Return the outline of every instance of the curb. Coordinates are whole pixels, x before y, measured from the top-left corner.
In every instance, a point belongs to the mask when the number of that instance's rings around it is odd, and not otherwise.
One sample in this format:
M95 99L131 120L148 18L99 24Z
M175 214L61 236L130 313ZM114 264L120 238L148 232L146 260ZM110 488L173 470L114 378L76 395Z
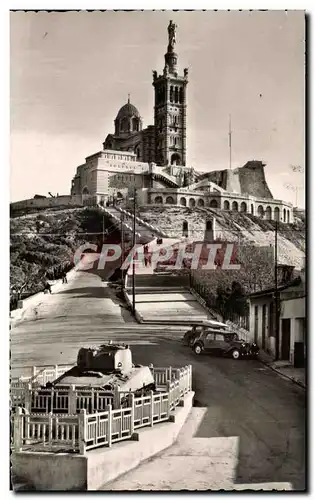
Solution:
M127 293L125 288L122 289L126 304L131 308L132 311L132 304ZM137 322L141 324L145 322L142 315L136 310L135 311L135 318Z
M294 378L291 377L285 374L273 367L271 365L269 362L263 361L259 356L259 361L266 366L271 370L277 373L288 380L289 380L293 383L304 389L306 389L306 385L305 385Z

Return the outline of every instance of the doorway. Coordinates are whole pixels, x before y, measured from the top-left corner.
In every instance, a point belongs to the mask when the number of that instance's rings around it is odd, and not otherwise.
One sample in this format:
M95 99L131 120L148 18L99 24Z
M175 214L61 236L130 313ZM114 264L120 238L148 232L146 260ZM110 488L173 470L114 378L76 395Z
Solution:
M266 344L266 305L263 305L262 312L262 349L265 350Z
M255 314L254 331L254 341L257 345L258 343L258 306L255 306Z
M290 323L290 319L282 319L282 332L281 353L281 359L285 360L289 360L290 356L290 328L291 324Z

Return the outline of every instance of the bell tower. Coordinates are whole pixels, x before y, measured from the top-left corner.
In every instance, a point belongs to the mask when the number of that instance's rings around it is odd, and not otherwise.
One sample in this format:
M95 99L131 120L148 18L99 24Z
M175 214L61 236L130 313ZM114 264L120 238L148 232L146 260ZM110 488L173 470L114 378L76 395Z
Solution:
M188 81L188 68L184 69L183 77L179 75L177 67L178 57L174 50L176 42L176 26L171 20L168 27L168 36L169 40L166 54L163 75L157 75L157 71L153 71L153 83L155 94L154 116L155 136L155 158L157 165L164 166L173 164L186 166L186 89Z

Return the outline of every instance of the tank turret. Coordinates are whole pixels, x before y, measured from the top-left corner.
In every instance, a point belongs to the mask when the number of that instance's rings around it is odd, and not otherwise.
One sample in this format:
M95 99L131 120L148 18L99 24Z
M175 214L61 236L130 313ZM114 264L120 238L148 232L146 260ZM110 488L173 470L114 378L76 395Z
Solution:
M115 372L128 373L132 368L132 354L129 345L108 343L110 344L104 344L97 348L81 348L78 353L77 360L77 366L81 372L88 371L96 371L102 373Z

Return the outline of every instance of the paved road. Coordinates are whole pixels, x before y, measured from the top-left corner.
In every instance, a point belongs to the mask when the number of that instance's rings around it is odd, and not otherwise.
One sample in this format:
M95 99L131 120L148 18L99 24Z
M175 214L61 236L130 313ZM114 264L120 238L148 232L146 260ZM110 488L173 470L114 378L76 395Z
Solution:
M239 437L239 457L236 474L236 483L290 482L295 490L303 490L305 485L304 439L305 433L305 391L256 361L238 361L205 356L196 358L191 350L180 345L181 329L174 327L137 325L113 295L113 291L106 287L97 275L81 272L58 293L46 297L37 309L26 314L23 322L11 330L11 363L13 376L26 371L25 366L69 363L75 360L78 348L84 345L98 344L109 339L124 341L132 345L134 361L143 364L151 362L158 366L193 364L193 388L196 393L196 405L207 409L195 434L195 438Z
M133 318L122 302L116 298L115 291L106 285L96 273L78 272L73 280L56 293L44 296L39 306L25 312L22 321L11 330L11 373L13 377L29 373L28 367L75 363L78 350L81 346L98 345L105 341L112 340L121 341L133 345L152 346L156 348L159 344L167 345L172 340L178 340L182 335L185 329L171 326L153 326L139 325Z

